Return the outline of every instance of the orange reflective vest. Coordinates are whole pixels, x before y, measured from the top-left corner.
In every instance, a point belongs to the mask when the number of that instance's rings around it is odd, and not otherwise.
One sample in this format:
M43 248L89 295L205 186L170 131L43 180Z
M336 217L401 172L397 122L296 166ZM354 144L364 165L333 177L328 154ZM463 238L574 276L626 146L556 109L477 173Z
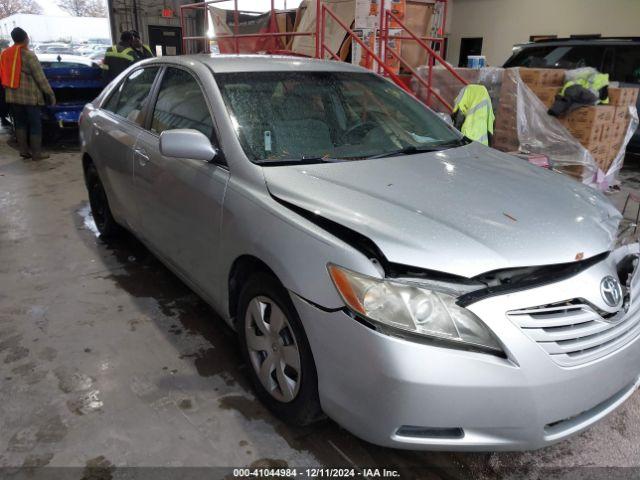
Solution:
M6 88L10 88L15 89L19 88L20 83L21 65L21 50L22 46L18 45L14 45L4 50L3 50L0 56L0 78L2 85Z

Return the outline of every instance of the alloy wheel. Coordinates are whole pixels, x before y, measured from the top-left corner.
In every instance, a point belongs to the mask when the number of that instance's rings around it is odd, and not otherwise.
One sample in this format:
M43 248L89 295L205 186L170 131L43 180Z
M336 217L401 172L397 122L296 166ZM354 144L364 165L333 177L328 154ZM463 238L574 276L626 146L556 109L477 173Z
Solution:
M293 331L285 314L275 302L264 296L257 296L250 301L246 312L244 324L247 347L252 366L266 391L277 400L286 403L294 400L300 388L301 380L301 362L299 348Z

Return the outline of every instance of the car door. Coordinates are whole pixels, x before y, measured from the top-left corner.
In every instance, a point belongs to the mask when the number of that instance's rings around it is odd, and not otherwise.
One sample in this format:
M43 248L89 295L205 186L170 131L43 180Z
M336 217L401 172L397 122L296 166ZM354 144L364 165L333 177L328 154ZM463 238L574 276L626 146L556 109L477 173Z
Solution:
M160 134L166 130L187 128L198 130L210 138L215 147L217 143L211 108L194 73L178 67L167 67L159 82L156 98L146 130L139 135L135 150L134 174L137 199L140 210L143 236L151 246L206 294L215 295L211 280L216 269L216 254L218 247L223 201L229 175L225 164L185 158L170 158L160 154L159 143Z
M133 156L136 139L143 130L145 112L155 78L159 70L158 66L134 70L112 93L102 105L95 116L92 142L95 143L100 173L103 177L103 183L107 186L112 210L116 212L119 218L125 221L133 231L138 231L137 213L133 191Z

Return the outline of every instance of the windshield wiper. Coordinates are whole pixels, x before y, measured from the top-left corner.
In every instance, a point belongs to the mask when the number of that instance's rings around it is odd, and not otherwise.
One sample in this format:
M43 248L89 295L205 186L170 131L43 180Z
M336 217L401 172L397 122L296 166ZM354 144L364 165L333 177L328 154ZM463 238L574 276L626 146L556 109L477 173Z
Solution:
M431 146L417 147L412 145L408 145L400 149L367 157L367 159L372 159L389 157L401 155L408 155L433 152L466 145L472 141L466 137L463 137L454 141L432 145Z
M340 159L328 157L318 156L309 156L303 155L298 158L281 159L273 160L257 160L253 162L257 164L265 166L275 166L298 165L312 164L333 163L341 161Z

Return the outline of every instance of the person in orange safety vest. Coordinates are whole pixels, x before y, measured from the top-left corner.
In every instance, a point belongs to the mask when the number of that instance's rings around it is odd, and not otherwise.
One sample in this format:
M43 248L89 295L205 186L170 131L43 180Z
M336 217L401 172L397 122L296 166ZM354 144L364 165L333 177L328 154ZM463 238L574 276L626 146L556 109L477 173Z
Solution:
M0 80L5 90L6 103L10 105L14 120L15 133L21 157L39 160L49 157L42 153L42 133L41 108L46 103L55 104L55 95L48 81L36 56L29 48L29 37L23 29L16 27L10 33L15 44L4 50L0 56Z

